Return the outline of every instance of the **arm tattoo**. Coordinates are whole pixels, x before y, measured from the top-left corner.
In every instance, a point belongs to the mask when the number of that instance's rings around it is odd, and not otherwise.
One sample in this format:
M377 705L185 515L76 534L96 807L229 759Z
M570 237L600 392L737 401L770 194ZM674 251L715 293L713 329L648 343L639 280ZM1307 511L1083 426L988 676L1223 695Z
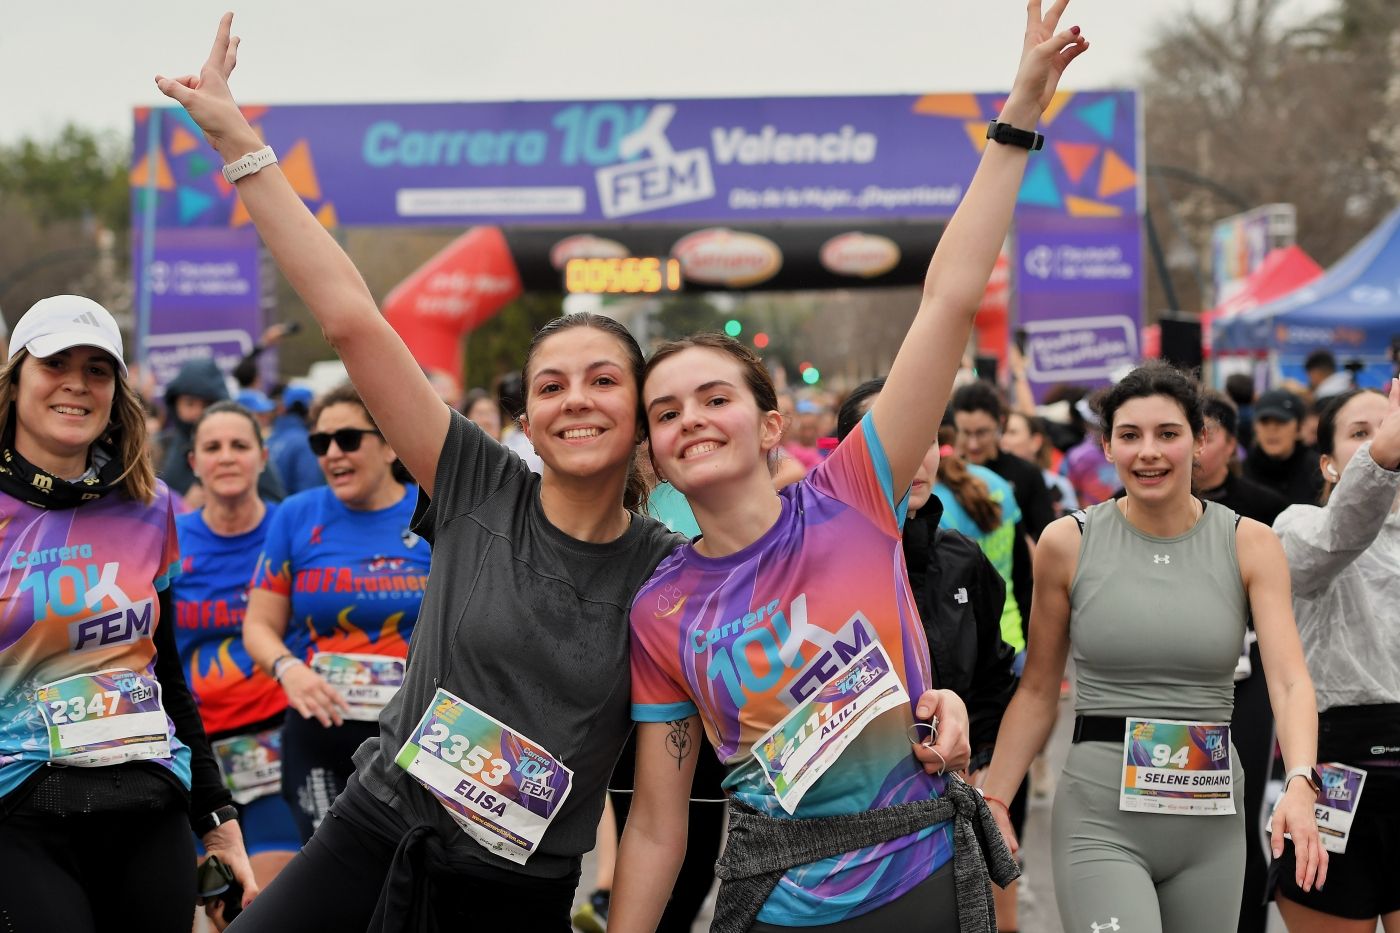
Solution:
M688 719L668 721L670 729L666 737L667 752L676 759L678 770L681 768L684 758L690 753L693 743L688 731L690 723Z

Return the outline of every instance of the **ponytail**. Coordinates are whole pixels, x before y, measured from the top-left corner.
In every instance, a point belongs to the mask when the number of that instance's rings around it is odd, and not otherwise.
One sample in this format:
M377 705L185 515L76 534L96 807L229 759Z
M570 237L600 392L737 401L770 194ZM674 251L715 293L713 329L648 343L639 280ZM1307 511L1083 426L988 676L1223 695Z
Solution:
M988 485L969 470L965 462L948 444L940 448L940 457L937 479L949 488L956 500L968 514L983 533L991 533L1002 524L1002 506L992 498Z

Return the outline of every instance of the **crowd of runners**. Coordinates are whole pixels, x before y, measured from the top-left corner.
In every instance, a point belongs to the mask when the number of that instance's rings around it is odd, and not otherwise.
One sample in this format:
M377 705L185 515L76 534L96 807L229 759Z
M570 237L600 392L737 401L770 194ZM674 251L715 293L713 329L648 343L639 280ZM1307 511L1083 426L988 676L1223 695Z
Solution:
M586 313L557 318L532 337L516 385L447 405L381 315L357 270L292 189L228 89L238 47L226 15L201 72L156 82L205 132L273 257L344 362L351 382L315 398L305 389L230 392L212 363L192 363L168 388L163 431L134 385L113 316L83 297L39 301L15 326L0 383L0 528L4 580L0 638L0 929L189 931L197 899L215 927L239 930L689 930L716 877L713 931L1013 930L1028 782L1055 785L1051 848L1057 902L1065 931L1260 931L1271 898L1291 931L1399 930L1400 658L1400 380L1381 391L1353 388L1319 355L1311 386L1216 394L1165 363L1146 362L1098 393L1064 385L1037 406L1013 348L1008 385L979 380L962 359L976 308L1006 234L1041 114L1087 38L1059 22L1069 0L1031 0L1018 70L975 177L932 258L918 312L888 373L838 398L780 394L762 360L732 338L700 333L644 352L616 320ZM1068 762L1057 779L1036 763L1053 726L1072 654L1077 713ZM582 855L598 846L598 876L582 878Z

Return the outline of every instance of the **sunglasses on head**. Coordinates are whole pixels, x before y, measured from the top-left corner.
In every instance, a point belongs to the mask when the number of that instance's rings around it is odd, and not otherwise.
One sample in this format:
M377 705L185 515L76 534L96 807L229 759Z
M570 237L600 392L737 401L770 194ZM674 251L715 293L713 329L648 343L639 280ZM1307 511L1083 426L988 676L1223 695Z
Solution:
M327 455L332 439L341 451L347 453L353 452L359 449L365 435L383 436L377 430L371 429L343 428L332 432L321 432L313 433L308 436L309 445L313 453L318 457Z

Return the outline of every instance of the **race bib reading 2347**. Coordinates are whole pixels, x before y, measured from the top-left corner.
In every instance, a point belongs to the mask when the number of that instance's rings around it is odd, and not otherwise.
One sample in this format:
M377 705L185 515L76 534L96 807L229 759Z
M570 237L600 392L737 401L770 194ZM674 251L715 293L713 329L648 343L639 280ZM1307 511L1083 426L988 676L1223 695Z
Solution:
M36 694L36 704L48 728L51 761L65 765L88 767L104 766L132 760L170 758L169 724L161 703L161 687L155 680L125 669L109 670L72 676L40 687Z
M543 747L440 687L422 718L398 754L395 762L436 797L464 832L487 849L517 864L524 864L536 850L546 830L566 800L571 789L573 772Z

